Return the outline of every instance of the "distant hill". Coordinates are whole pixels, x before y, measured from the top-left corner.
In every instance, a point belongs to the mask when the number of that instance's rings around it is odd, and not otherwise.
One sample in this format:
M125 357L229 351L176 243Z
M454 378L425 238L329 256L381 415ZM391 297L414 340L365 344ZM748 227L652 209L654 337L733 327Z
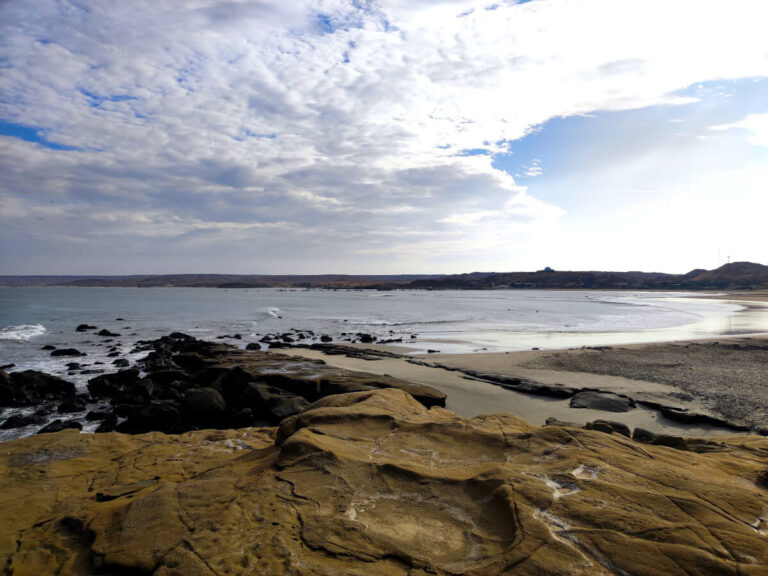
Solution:
M199 287L236 288L289 287L294 288L419 289L597 289L668 290L729 290L768 289L768 266L746 262L728 263L714 270L695 269L685 274L650 273L637 271L623 272L597 271L556 271L549 268L535 272L481 272L451 275L237 275L203 274L111 276L0 276L0 286L70 286L93 287Z

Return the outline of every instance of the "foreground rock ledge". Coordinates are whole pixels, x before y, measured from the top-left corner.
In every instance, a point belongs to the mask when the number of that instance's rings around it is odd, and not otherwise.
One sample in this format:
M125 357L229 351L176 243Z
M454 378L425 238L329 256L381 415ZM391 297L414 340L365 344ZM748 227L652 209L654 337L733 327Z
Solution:
M730 437L719 443L691 443L698 451L642 445L618 435L565 427L535 427L509 415L465 419L437 406L429 410L400 389L381 389L326 397L274 428L130 436L116 433L85 435L67 431L3 443L0 458L0 567L5 575L90 574L220 575L225 574L520 574L765 575L768 570L768 439L755 436Z

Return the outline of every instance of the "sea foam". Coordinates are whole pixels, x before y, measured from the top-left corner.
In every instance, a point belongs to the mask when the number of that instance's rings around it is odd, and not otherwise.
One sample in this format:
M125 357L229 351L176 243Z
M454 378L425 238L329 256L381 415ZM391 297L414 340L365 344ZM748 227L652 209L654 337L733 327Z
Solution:
M45 334L48 330L41 324L24 324L20 325L13 325L0 329L0 340L6 340L27 341L38 336Z

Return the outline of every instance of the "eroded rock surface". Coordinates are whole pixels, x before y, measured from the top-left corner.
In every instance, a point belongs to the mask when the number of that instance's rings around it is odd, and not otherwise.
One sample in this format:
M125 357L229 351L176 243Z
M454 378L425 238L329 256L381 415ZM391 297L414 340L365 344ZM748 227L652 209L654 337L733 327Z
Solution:
M640 444L619 435L559 426L536 427L510 416L488 416L466 419L438 407L428 409L400 389L381 389L327 396L273 428L129 436L117 433L82 435L69 431L4 443L0 456L0 492L4 506L0 521L0 566L6 575L75 574L142 574L190 576L220 574L478 574L562 575L639 574L652 576L740 574L765 576L768 563L768 495L764 478L768 463L768 439L760 436L733 436L698 451Z

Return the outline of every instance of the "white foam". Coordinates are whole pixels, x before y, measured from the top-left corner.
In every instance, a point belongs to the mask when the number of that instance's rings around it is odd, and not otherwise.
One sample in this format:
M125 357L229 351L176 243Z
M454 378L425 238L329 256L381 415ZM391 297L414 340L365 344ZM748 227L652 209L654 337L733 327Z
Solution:
M0 329L0 340L6 340L27 341L35 337L45 334L48 330L41 324L23 324L10 326Z

